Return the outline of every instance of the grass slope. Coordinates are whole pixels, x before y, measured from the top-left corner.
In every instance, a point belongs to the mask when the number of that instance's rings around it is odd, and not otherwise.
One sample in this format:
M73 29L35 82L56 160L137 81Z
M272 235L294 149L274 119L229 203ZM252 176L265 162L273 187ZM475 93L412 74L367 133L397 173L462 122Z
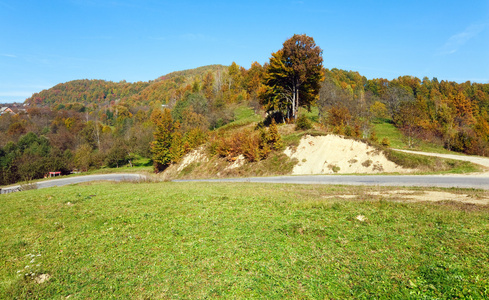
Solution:
M375 196L362 196L370 188L358 187L221 183L95 183L1 195L0 235L0 298L38 298L105 299L218 298L398 298L489 298L489 246L488 207L447 203L411 203L389 202ZM356 201L325 197L339 194L357 195ZM40 274L49 274L49 280L39 284ZM357 215L365 215L366 221L358 221ZM488 193L483 191L463 191L470 193Z
M380 142L384 138L388 138L390 142L392 148L417 150L436 153L455 154L462 154L446 150L442 145L431 143L417 139L414 139L414 147L410 148L407 142L407 137L397 128L388 120L381 120L373 123L373 127Z

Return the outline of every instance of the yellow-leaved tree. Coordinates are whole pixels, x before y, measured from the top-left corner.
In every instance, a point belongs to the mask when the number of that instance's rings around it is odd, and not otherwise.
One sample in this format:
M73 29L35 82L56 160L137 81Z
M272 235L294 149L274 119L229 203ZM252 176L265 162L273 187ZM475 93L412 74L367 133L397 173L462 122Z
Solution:
M151 144L151 151L153 155L154 172L160 172L166 169L170 164L179 160L184 153L184 150L182 140L182 136L179 130L180 125L179 122L174 122L170 110L166 108L162 111L158 109L154 110L151 116L151 119L155 127L154 136L154 140Z

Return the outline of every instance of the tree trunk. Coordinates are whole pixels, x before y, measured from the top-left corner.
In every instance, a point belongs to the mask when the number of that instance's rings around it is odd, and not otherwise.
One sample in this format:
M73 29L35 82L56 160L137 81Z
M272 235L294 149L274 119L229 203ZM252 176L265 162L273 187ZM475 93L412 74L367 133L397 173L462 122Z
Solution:
M299 84L297 84L295 89L296 95L296 102L294 114L294 123L297 119L299 104Z
M298 113L299 103L299 90L300 84L298 79L294 79L293 88L293 103L294 101L293 109L293 113L294 123L296 122Z
M97 143L98 149L100 149L100 135L98 123L96 118L95 124Z
M296 102L296 98L295 85L293 89L292 106L292 117L295 124L296 118L296 107L295 109Z

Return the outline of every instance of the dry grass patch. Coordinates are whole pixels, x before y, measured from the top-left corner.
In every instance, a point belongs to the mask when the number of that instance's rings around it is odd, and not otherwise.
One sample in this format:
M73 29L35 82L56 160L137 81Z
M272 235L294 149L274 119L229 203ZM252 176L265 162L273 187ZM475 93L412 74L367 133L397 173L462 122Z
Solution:
M349 194L339 194L323 196L326 199L352 199L363 200L367 199L378 200L398 201L417 202L457 202L470 204L489 205L489 192L477 190L466 190L463 192L456 190L452 191L448 190L430 190L408 189L402 189L388 190L384 189L377 191L367 190L361 193Z

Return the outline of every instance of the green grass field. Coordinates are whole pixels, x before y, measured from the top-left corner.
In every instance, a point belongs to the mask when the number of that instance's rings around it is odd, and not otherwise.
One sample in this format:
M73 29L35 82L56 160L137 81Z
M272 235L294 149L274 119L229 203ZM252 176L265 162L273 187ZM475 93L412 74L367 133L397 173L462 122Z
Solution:
M480 299L489 297L489 207L451 203L413 203L388 201L378 196L365 196L366 191L378 191L389 188L265 184L215 183L110 183L106 182L37 190L1 195L0 226L0 299L34 298L39 299L117 299L274 298L437 299L469 298ZM462 193L488 196L486 191L468 190ZM351 194L357 197L345 201L333 195ZM366 221L357 220L358 215L365 215Z

